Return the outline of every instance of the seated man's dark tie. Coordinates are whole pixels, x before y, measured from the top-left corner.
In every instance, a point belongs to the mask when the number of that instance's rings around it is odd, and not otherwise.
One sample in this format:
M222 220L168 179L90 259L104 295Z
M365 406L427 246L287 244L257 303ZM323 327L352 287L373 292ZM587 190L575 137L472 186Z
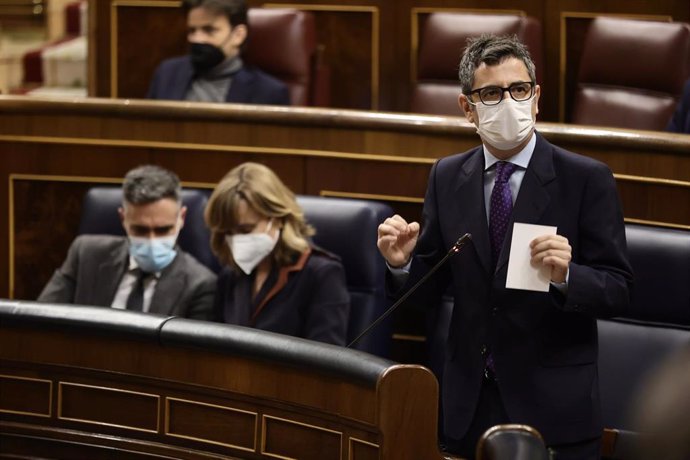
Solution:
M150 273L144 272L138 268L135 273L136 279L135 283L131 292L127 300L126 307L128 310L137 311L143 311L144 299L144 291L145 283L146 279L150 276Z

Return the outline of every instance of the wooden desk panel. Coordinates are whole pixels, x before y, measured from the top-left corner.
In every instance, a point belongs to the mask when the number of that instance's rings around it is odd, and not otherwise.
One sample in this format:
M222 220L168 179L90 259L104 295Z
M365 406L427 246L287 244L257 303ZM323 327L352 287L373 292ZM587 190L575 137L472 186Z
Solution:
M51 458L87 457L96 459L121 458L146 458L225 459L236 458L259 459L277 458L326 459L442 459L436 443L438 385L431 372L420 366L399 365L349 350L266 333L253 334L243 339L241 328L225 327L221 351L203 346L212 323L194 322L194 335L187 337L184 346L165 343L166 319L157 329L157 335L137 336L136 328L109 327L129 312L104 309L95 328L81 322L74 326L69 323L84 307L43 306L46 310L32 324L31 313L22 312L19 325L7 314L0 323L0 437L4 453ZM347 369L327 370L317 358L329 353ZM55 311L67 333L45 326L57 319L44 317ZM34 404L18 407L16 401L31 394ZM24 306L3 304L5 312ZM277 356L284 346L291 350ZM250 346L263 352L247 352ZM74 309L73 317L64 311ZM283 344L284 339L298 344Z

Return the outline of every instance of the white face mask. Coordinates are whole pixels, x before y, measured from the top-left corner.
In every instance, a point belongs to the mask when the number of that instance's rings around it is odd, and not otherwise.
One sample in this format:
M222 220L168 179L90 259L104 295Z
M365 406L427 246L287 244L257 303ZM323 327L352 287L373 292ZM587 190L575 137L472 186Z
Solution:
M535 124L535 120L532 114L532 107L533 98L518 102L510 98L501 101L498 105L488 106L480 102L476 104L477 113L479 120L477 132L486 143L500 150L511 150L525 141L532 132Z
M229 235L225 236L226 241L235 262L245 274L249 275L259 263L269 255L277 244L278 235L274 238L269 235L272 222L270 220L265 233L256 233Z

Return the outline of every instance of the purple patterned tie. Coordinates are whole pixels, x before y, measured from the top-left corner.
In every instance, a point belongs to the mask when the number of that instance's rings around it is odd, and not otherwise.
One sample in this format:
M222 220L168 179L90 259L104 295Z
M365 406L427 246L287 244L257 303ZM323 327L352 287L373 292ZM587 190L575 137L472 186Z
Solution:
M508 182L511 175L518 167L514 164L503 161L499 161L496 165L496 177L490 200L489 223L489 231L493 264L496 265L498 258L505 236L512 211L512 193ZM490 350L483 349L485 357L485 378L494 378L495 374L495 370L494 357Z
M505 237L513 206L511 189L508 182L511 175L518 167L514 164L503 161L499 161L496 165L496 177L490 200L489 225L489 230L493 263L496 264Z

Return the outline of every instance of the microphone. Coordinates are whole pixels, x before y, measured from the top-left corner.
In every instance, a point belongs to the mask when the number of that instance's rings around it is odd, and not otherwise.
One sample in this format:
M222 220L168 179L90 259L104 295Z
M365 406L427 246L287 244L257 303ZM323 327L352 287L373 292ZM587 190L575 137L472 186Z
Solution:
M469 242L473 239L470 233L466 233L458 239L448 251L444 257L439 261L413 286L369 326L364 330L354 339L348 344L346 348L350 348L366 335L381 322L391 314L433 274L451 257L456 254Z

